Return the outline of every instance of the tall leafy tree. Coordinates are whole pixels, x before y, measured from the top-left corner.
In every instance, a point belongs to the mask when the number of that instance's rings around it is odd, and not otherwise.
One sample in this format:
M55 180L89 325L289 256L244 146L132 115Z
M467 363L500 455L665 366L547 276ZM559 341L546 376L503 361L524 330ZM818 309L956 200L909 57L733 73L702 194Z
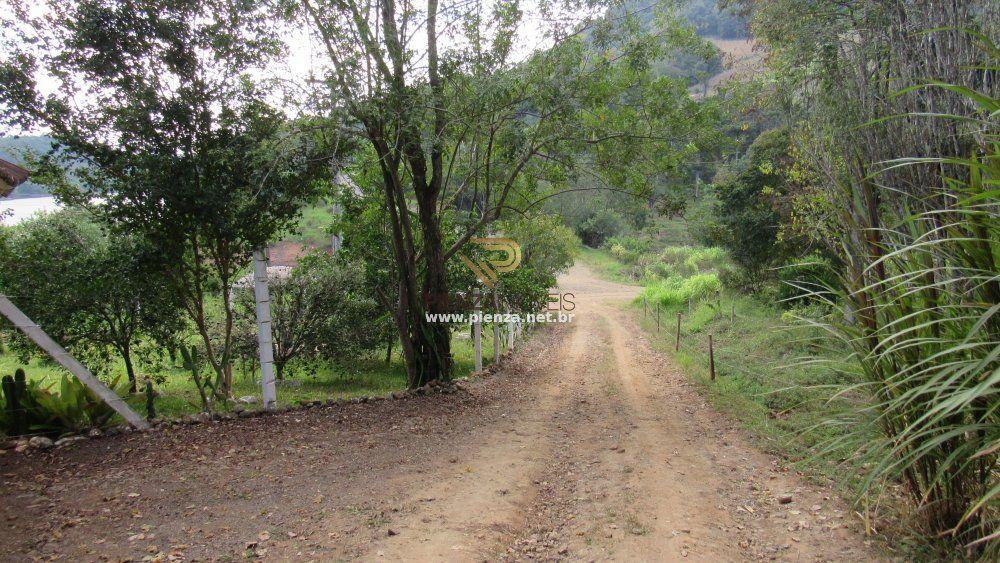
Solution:
M691 101L682 81L653 77L649 64L662 50L665 38L679 44L698 42L692 31L667 25L659 38L637 34L638 22L619 6L594 4L585 17L574 16L571 4L546 3L550 22L560 22L534 37L525 36L522 8L516 0L457 2L392 0L358 3L351 0L290 0L283 3L288 14L306 22L327 54L321 84L328 89L315 91L314 107L344 119L344 130L371 147L375 157L398 281L393 311L411 386L451 376L449 326L427 322L425 315L449 311L448 261L506 212L527 211L556 192L572 189L580 176L595 177L597 186L639 193L648 189L647 174L674 166L703 142L711 109ZM517 40L541 42L545 49L515 55Z
M281 51L272 23L259 1L199 0L144 1L106 0L47 1L41 11L33 3L13 1L14 11L3 24L12 30L0 68L0 113L8 124L49 129L62 149L49 155L49 160L76 158L75 181L59 185L58 196L83 204L93 195L103 199L95 210L112 228L142 236L156 249L155 258L203 341L220 397L230 394L233 318L231 285L254 251L292 223L303 203L314 196L330 166L322 157L328 143L316 123L290 123L282 112L268 104L268 86L254 76ZM212 308L222 309L222 335L214 346L209 330ZM41 80L57 82L58 88L39 87Z

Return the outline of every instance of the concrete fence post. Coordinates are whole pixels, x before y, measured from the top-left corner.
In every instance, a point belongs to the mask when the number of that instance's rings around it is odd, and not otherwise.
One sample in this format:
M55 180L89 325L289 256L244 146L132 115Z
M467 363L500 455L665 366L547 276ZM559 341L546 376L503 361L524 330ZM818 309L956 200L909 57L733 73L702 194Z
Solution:
M268 258L265 249L255 250L253 255L254 275L254 289L256 304L259 355L261 370L262 397L263 405L266 410L273 410L277 407L273 355L272 320L271 315L267 268L268 268Z

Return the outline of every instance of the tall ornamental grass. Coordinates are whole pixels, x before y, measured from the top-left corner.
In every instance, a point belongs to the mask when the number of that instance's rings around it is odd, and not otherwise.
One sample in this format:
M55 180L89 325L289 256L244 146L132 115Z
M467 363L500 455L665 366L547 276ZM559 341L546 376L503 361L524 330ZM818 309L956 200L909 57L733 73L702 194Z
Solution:
M936 119L961 119L978 141L976 154L944 158L917 158L892 161L887 167L936 166L950 177L920 197L875 184L879 175L845 183L843 267L836 287L812 292L812 296L842 310L843 323L814 322L848 345L862 381L840 390L840 394L864 393L871 398L867 408L833 424L846 424L846 433L831 449L853 440L858 454L871 460L865 488L871 496L899 490L913 503L918 529L928 537L953 540L965 548L964 556L993 560L1000 556L1000 267L1000 140L996 127L1000 106L996 98L951 85L931 84L926 88L941 88L963 96L979 110L977 117L932 116Z

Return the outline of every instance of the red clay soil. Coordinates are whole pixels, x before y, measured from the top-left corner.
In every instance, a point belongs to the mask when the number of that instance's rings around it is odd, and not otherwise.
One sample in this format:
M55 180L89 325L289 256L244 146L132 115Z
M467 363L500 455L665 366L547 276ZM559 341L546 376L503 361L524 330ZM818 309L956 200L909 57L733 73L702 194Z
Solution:
M377 559L405 561L562 560L819 560L862 561L882 558L867 543L849 509L828 489L805 482L781 462L752 448L735 424L712 410L668 359L651 350L620 306L636 289L597 280L577 266L560 283L577 294L577 317L572 323L542 329L496 374L470 384L460 393L327 407L87 441L58 451L0 454L2 489L0 559L135 560L310 560Z
M308 246L303 244L291 241L283 241L270 246L268 250L269 254L269 265L274 266L283 266L294 267L302 257L319 247ZM329 252L329 247L325 249Z

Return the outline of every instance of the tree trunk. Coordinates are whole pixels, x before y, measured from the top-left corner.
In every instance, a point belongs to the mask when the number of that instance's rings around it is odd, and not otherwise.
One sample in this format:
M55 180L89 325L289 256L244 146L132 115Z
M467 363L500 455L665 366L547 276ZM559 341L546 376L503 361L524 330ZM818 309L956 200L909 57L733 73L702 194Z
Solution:
M423 285L421 294L423 310L414 317L414 349L418 368L410 382L410 387L418 387L435 380L449 380L451 376L452 361L450 349L450 326L442 322L428 322L426 315L444 314L449 312L449 297L446 266L444 257L443 240L436 211L437 203L436 189L433 184L428 186L423 194L417 193L419 211L418 215L423 236L423 252L424 270Z
M122 354L126 369L127 376L129 381L129 393L137 393L137 380L136 375L132 361L130 351L130 347L127 345L123 347Z

